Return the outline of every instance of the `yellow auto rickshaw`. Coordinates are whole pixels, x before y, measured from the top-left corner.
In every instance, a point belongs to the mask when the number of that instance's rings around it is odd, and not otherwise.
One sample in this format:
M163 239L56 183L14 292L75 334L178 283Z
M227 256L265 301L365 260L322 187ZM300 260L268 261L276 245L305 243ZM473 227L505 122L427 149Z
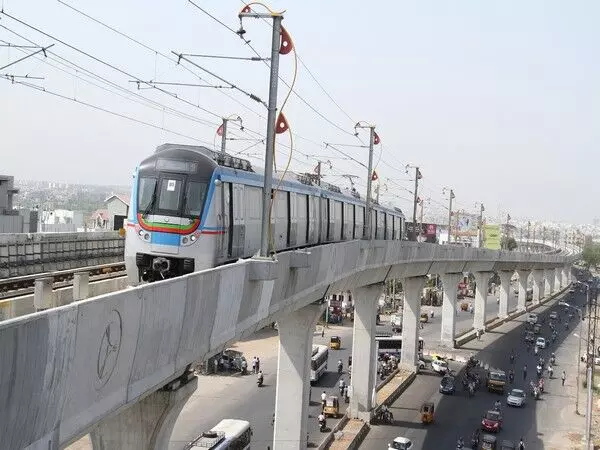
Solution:
M326 399L324 408L323 409L323 414L327 417L332 417L336 418L339 417L339 401L337 396L328 396Z
M420 318L420 322L425 323L427 323L429 319L429 315L426 313L421 313Z
M330 339L330 343L329 345L330 349L335 350L340 350L341 346L341 338L338 336L332 336Z
M422 404L420 412L421 414L421 420L423 424L428 424L433 422L434 414L434 404L431 402L426 402Z

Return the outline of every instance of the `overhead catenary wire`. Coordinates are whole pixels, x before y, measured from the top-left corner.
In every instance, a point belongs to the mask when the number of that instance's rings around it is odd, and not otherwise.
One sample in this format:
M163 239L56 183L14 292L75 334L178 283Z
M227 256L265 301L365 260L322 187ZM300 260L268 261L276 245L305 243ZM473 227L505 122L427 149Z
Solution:
M0 78L10 81L14 84L25 86L43 93L76 103L90 108L99 111L143 125L170 133L182 137L205 144L209 144L208 142L173 130L120 113L108 109L91 103L76 99L60 93L52 91L40 86L25 82L12 80L0 74Z
M139 104L146 104L145 106L165 112L171 115L198 123L212 128L218 125L216 122L210 122L187 113L168 106L156 101L130 91L114 82L103 77L59 55L49 52L51 56L40 60L49 66L66 74L81 80L84 82ZM112 91L89 80L81 76L84 74L89 77L100 81L122 92L122 94ZM5 26L0 23L0 28L5 29L27 42L35 44L35 42ZM54 62L75 72L74 74L49 62L49 60ZM134 97L140 100L135 100L128 97Z
M73 11L101 26L113 32L147 50L167 60L176 64L177 60L169 55L151 47L137 39L102 21L69 4L62 0L56 0L61 4L67 7ZM261 119L265 120L264 116L250 107L226 92L222 91L218 91L223 95L224 95L248 111L256 115ZM199 79L199 80L207 82L198 74L188 67L181 65L177 65L180 67Z
M93 55L83 50L60 39L49 33L45 32L39 28L34 26L3 11L0 11L1 14L15 21L20 24L37 32L91 59L116 71L130 78L134 78L142 83L147 84L144 80L115 65ZM202 107L181 97L176 94L156 86L148 85L158 91L205 112L210 115L216 117L221 118L220 115L208 109Z

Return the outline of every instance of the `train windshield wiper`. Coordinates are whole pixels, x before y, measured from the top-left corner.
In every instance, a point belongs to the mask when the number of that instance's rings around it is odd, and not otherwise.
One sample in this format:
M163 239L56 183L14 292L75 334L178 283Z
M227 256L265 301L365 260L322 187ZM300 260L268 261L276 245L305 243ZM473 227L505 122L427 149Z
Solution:
M148 205L145 209L142 215L142 219L146 219L147 215L151 212L156 202L157 198L157 190L158 182L156 182L154 187L150 203Z

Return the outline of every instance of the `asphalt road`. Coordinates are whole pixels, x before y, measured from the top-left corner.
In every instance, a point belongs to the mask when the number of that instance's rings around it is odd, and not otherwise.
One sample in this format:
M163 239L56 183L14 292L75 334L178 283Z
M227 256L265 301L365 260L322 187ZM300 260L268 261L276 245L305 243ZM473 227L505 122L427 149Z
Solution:
M538 402L529 397L525 408L510 408L505 405L505 397L482 390L478 391L474 397L470 399L459 388L456 395L443 395L438 392L440 377L428 375L419 375L415 381L391 407L395 422L393 425L374 426L361 446L365 449L385 449L388 443L398 436L406 436L415 443L414 448L426 450L453 449L459 436L463 436L468 444L472 433L479 426L482 415L499 399L503 402L504 426L497 439L511 439L517 441L523 437L529 449L544 449L544 434L541 430L542 422L545 433L554 426L562 426L560 410L563 404L560 375L562 362L558 358L553 380L547 380L546 392ZM529 393L529 381L536 378L535 370L536 358L531 350L529 354L525 349L523 337L524 329L524 317L518 319L518 325L513 323L502 326L513 329L502 335L488 346L477 353L477 357L490 366L508 370L510 366L509 355L514 348L516 356L515 367L515 387L524 389ZM418 411L423 401L432 401L436 404L435 423L425 427L420 423ZM572 335L578 324L578 319L574 318L570 323L568 332L560 325L558 340L541 353L547 358L566 338L575 339ZM567 295L566 302L580 306L585 303L585 294ZM566 317L562 307L541 307L540 318L547 316L551 310L561 310L561 319ZM550 333L548 325L543 325L542 336L548 337ZM527 379L523 381L523 373L522 369L525 363L528 367ZM475 343L469 350L476 351L479 343ZM495 334L493 330L488 335Z
M253 429L252 447L261 449L272 448L273 430L271 423L275 402L275 393L277 358L276 351L269 354L260 354L262 369L264 373L265 385L259 389L256 384L256 377L252 375L242 377L238 375L226 376L201 376L197 393L187 403L176 423L169 446L169 450L180 450L186 444L203 432L208 430L224 418L237 418L251 421ZM325 435L319 432L317 418L320 411L320 395L323 390L329 395L339 395L338 384L340 377L337 372L337 360L342 359L344 366L343 377L347 383L347 358L351 354L352 340L352 322L348 322L345 326L326 330L324 339L319 335L314 336L313 344L328 344L331 336L335 334L341 337L343 347L338 351L330 350L327 371L311 389L311 405L309 409L309 442L319 444ZM334 426L337 420L328 417L327 423L328 427ZM347 405L341 402L341 413L345 411ZM246 355L250 360L253 355Z
M276 351L272 349L268 352L257 352L261 359L261 367L265 376L265 387L258 389L254 375L242 377L238 375L200 376L198 390L185 406L176 423L169 446L169 450L179 450L201 433L208 430L224 418L238 418L250 421L254 430L253 447L258 448L272 447L272 433L271 419L274 410L277 357ZM309 410L309 442L318 444L324 436L318 429L317 417L320 411L320 394L324 389L328 395L339 395L338 384L340 377L337 373L337 360L342 359L344 366L343 378L348 382L347 361L352 350L352 322L346 322L344 327L337 327L327 330L324 338L315 334L313 342L317 344L328 344L331 335L336 334L342 338L342 350L329 352L328 370L311 389L311 402ZM427 343L439 342L441 322L441 307L435 307L434 316L420 333ZM456 331L470 327L474 316L467 312L458 311ZM488 300L487 318L493 318L498 312L496 297L489 295ZM437 391L438 379L433 377L432 392ZM334 426L338 421L328 417L328 427ZM345 411L347 405L341 402L341 412ZM431 311L431 307L424 306L422 311ZM385 331L385 327L378 327L378 331ZM509 299L509 310L515 307L511 305Z

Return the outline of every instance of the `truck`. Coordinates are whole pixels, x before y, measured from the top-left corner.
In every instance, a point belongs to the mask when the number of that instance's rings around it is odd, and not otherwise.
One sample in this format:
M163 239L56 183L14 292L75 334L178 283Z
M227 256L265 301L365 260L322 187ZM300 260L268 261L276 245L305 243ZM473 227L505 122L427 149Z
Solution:
M392 332L397 333L401 333L402 331L402 315L400 314L392 314L390 317L390 323L392 328Z

